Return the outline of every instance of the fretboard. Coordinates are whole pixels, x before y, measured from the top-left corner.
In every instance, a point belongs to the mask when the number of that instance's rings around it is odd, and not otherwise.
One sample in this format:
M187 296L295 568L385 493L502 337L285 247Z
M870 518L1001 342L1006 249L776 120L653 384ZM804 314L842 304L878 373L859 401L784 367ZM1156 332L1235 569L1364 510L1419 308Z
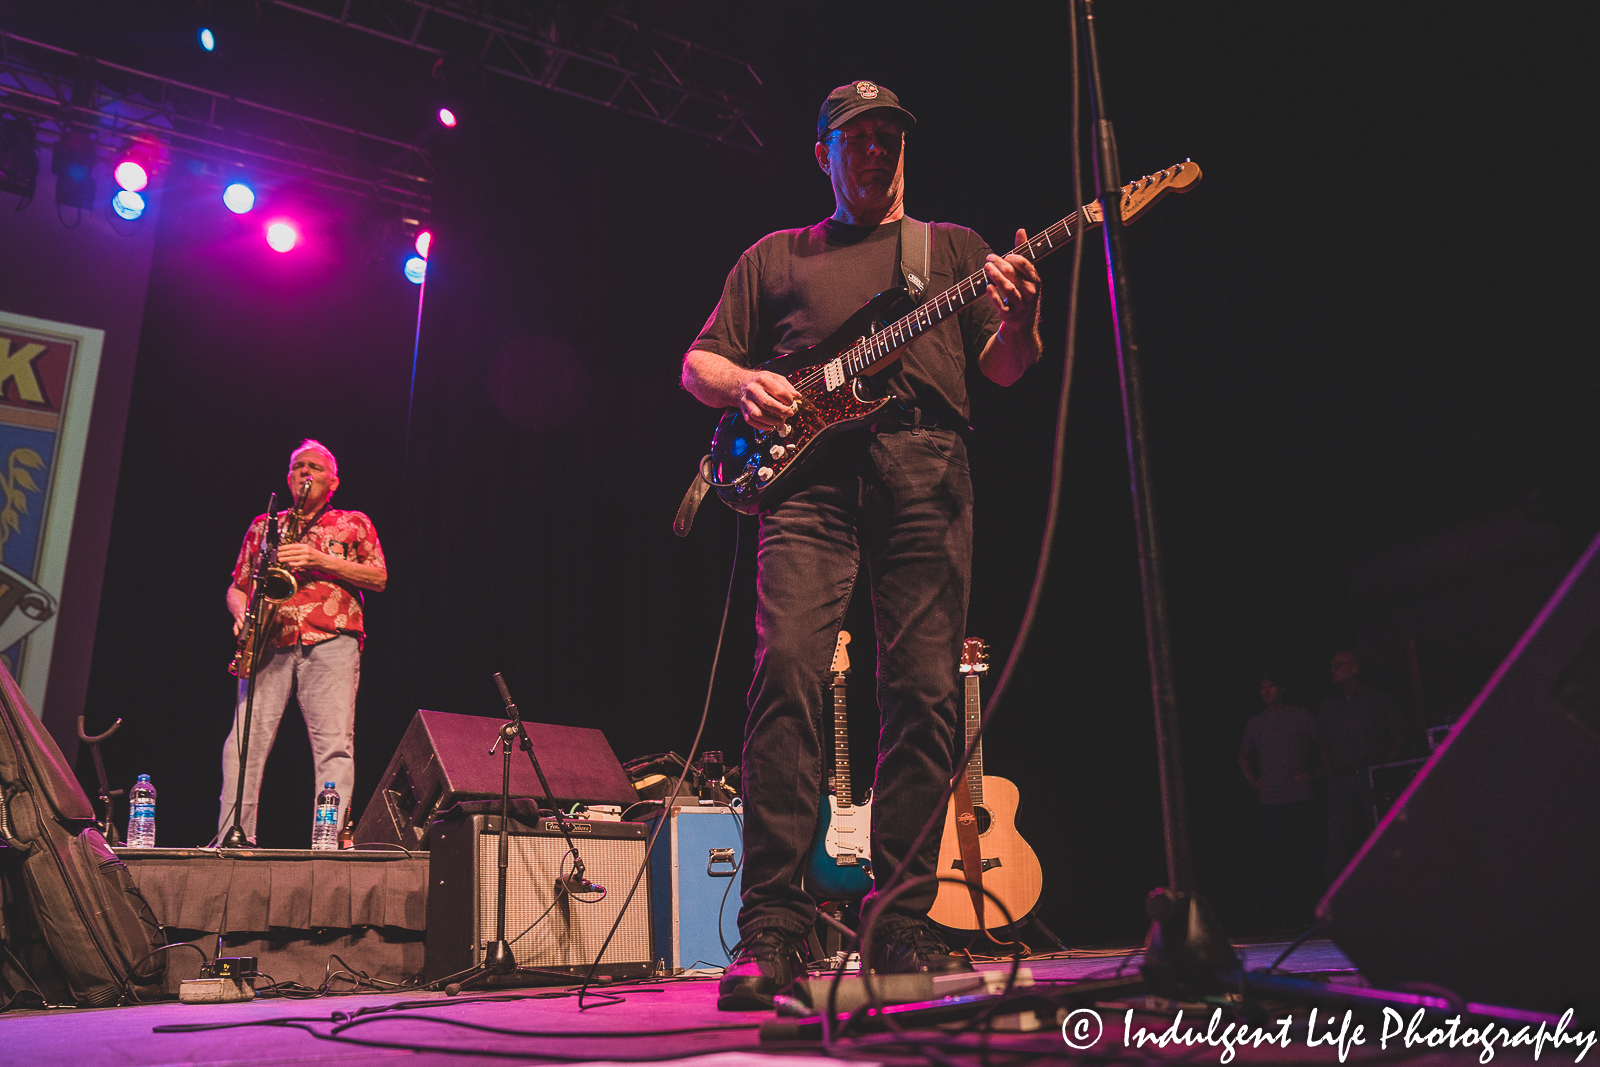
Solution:
M988 287L987 274L980 270L922 304L900 319L860 339L838 357L845 381L867 371L892 353L981 295ZM1100 212L1097 204L1090 204L1046 229L1011 251L1034 262L1070 243L1083 228L1099 224Z
M965 744L972 745L974 737L978 737L982 722L980 695L980 674L970 673L965 676ZM980 738L966 767L966 779L974 807L980 807L983 802L983 772L982 743Z
M851 782L848 748L848 728L846 706L846 675L837 672L834 677L834 712L833 723L834 745L834 791L838 808L848 808L852 805Z

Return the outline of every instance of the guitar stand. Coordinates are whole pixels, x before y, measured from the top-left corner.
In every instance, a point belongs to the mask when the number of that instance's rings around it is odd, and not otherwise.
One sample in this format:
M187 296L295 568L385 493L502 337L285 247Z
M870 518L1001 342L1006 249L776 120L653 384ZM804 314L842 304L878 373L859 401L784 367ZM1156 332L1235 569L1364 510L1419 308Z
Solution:
M109 729L98 735L91 737L84 732L85 718L81 713L77 718L77 732L79 740L89 746L95 767L100 790L97 799L103 807L104 815L99 827L108 846L115 847L123 842L116 827L113 816L113 799L127 795L125 790L111 790L98 745L114 735L123 722L119 716Z

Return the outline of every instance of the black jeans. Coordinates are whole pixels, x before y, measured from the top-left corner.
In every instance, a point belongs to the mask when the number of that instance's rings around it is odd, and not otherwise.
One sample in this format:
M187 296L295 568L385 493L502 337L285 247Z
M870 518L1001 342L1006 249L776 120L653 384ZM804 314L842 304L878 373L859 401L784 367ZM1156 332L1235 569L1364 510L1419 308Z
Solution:
M884 882L898 865L951 776L961 707L957 671L969 597L972 547L972 495L964 440L955 431L907 427L893 432L858 431L835 439L796 489L760 513L757 588L757 652L741 771L746 815L740 929L743 936L771 927L802 935L815 923L815 905L800 883L816 828L823 767L818 727L826 708L832 652L860 571L870 584L878 648L879 753L873 793L872 852L875 877ZM897 898L885 913L881 933L925 916L937 890L931 883ZM937 825L907 870L907 878L933 873L941 839Z

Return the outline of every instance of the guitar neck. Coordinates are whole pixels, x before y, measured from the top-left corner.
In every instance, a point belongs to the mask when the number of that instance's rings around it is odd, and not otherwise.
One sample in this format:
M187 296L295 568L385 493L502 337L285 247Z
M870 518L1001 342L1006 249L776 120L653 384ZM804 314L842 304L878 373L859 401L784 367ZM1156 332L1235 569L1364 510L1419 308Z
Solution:
M988 287L987 274L980 270L924 303L897 321L859 340L839 356L846 380L865 372L885 360L895 351L983 294ZM1067 245L1083 230L1098 225L1101 219L1100 206L1092 203L1071 214L1012 250L1011 254L1021 255L1033 263Z
M851 782L848 747L848 729L846 705L847 675L837 672L834 676L834 701L833 724L834 746L834 793L838 807L845 808L852 806Z
M976 672L965 676L965 737L967 745L972 745L975 738L979 736L982 720L980 697L980 677ZM965 775L970 795L975 808L983 805L983 770L982 743L980 738L966 767Z

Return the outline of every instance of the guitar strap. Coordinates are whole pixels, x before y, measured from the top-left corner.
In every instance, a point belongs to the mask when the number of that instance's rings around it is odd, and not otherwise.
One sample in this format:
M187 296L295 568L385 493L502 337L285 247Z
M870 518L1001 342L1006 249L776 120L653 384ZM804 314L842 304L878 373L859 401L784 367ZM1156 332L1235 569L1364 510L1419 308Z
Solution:
M931 253L932 225L903 215L900 236L900 268L913 301L919 302L931 276Z

